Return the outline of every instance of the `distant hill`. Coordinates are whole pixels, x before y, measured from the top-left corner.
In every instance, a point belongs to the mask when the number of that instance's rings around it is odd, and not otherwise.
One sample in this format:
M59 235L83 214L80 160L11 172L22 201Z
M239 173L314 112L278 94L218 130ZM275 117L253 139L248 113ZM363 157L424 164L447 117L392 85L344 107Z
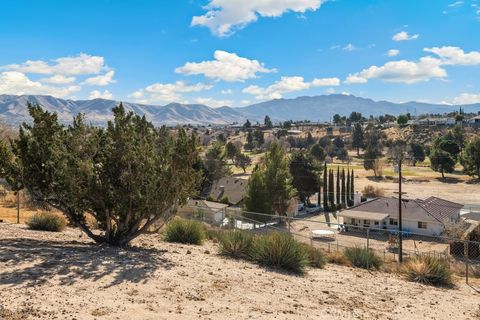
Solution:
M408 112L412 114L437 113L444 113L458 110L459 106L413 102L401 103L394 103L386 101L376 101L351 95L335 94L309 97L300 97L293 99L277 99L239 108L233 108L226 106L219 108L212 108L199 104L189 104L171 103L164 106L140 104L124 102L125 108L147 117L151 121L157 125L165 124L170 125L184 124L201 125L213 124L218 125L224 125L234 123L243 123L246 119L263 122L265 115L269 115L274 121L296 120L329 121L334 114L348 115L353 111L361 112L364 116L388 114L396 115ZM98 124L103 124L112 117L111 109L120 102L102 99L84 100L68 100L42 95L0 95L0 114L8 123L15 124L28 120L27 101L38 103L48 110L57 113L61 121L70 121L75 114L84 113L88 121ZM480 104L463 105L464 112L480 112Z
M264 102L237 109L243 113L250 117L262 118L267 114L273 119L278 121L295 120L328 121L336 114L348 116L353 111L361 112L364 116L389 114L396 115L409 112L413 115L416 113L417 115L429 113L444 113L459 110L459 106L439 104L431 104L414 102L400 103L394 103L386 101L376 101L351 95L333 94L331 95L326 95L310 97L306 96L293 99L279 99ZM466 112L476 112L480 111L480 104L461 106Z

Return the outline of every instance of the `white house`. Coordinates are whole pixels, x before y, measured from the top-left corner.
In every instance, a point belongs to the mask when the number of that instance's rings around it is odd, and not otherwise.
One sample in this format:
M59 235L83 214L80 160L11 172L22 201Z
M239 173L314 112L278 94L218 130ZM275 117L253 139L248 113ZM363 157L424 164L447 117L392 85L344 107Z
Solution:
M424 200L418 199L406 199L402 201L402 229L407 232L424 235L433 236L439 236L444 230L446 225L457 222L463 205L435 197L430 197ZM353 227L358 226L391 230L398 229L398 207L399 203L398 199L392 198L380 197L343 211L337 214L342 217L345 224Z

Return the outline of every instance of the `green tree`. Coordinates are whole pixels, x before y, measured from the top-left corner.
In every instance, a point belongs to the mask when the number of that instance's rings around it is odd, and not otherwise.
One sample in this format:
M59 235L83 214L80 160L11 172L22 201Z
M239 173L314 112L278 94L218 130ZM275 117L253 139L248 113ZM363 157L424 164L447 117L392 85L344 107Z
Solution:
M246 139L247 141L244 147L247 150L252 151L254 147L254 138L252 132L249 131L247 134L247 138Z
M226 157L231 160L234 161L235 157L240 151L237 146L233 142L229 141L225 146Z
M350 176L350 171L351 170L347 169L346 186L346 193L345 191L346 197L346 201L347 205L349 204L351 197L351 189L350 185L351 181Z
M341 193L340 176L340 171L338 166L337 165L336 183L336 204L339 205L341 204Z
M425 159L425 152L423 147L424 146L416 142L411 142L410 144L409 153L410 157L412 160L413 165L415 166L416 162L423 162Z
M409 120L407 115L402 114L397 117L397 124L401 126L404 125L406 125L408 123L408 119Z
M292 153L290 163L290 173L293 178L293 185L298 192L299 199L306 204L310 204L310 196L314 194L319 190L320 186L320 182L319 173L320 169L315 161L312 156L307 153L301 151L297 151Z
M269 116L267 114L264 119L264 125L265 127L270 129L273 128L273 124Z
M125 245L160 221L168 221L175 213L178 207L186 203L187 199L194 194L200 176L193 166L198 158L196 140L195 136L188 136L183 129L177 129L174 135L166 128L156 129L146 119L131 112L126 112L121 104L113 109L114 119L108 122L107 128L96 128L85 123L81 115L75 117L73 123L67 127L58 123L57 115L44 110L38 105L29 104L28 109L34 124L22 124L19 137L12 142L11 153L2 164L2 172L11 185L26 189L31 197L63 212L73 224L79 227L91 238L97 242L115 245ZM93 233L87 224L85 216L87 212L95 217L106 228L101 234Z
M354 182L354 171L353 168L351 172L350 185L350 197L352 198L349 198L353 201L354 196L355 192L354 189L355 191Z
M251 165L252 161L250 157L240 152L236 154L234 160L234 165L242 169L244 173L246 173L246 169Z
M328 182L327 169L327 165L325 162L324 166L323 179L323 205L325 211L328 207Z
M338 125L341 124L342 120L341 122L341 116L339 114L335 114L333 117L333 123Z
M325 150L317 143L318 144L314 144L310 149L310 153L317 161L322 162L325 160L326 156Z
M342 168L341 179L341 203L344 207L346 203L346 195L347 197L346 187L345 172L344 168Z
M257 189L257 193L262 193L261 198L267 197L270 210L264 213L273 213L282 216L286 216L291 199L295 196L296 191L292 183L292 177L289 170L289 162L283 149L274 141L267 152L262 162L255 171L263 180L263 190ZM246 210L253 211L251 206L246 205ZM254 193L249 193L250 197L256 197Z
M329 196L329 203L330 207L333 207L335 205L335 201L334 184L334 177L333 170L329 170L329 184L328 188Z
M459 145L454 141L448 138L443 137L439 137L433 141L432 148L433 149L440 149L444 151L449 153L454 161L456 161L461 150Z
M461 164L463 165L465 173L471 176L477 176L480 180L480 138L476 138L467 144L465 148L464 152L461 158Z
M257 167L256 167L252 173L247 186L245 197L243 203L244 210L243 215L247 217L256 221L264 222L270 220L269 216L255 214L255 212L267 214L273 214L273 209L271 199L267 190L266 191L265 171Z
M364 136L364 132L361 124L360 123L356 123L354 126L352 136L352 147L357 149L357 156L359 156L359 150L364 147L365 140Z
M212 181L218 180L224 177L230 173L230 171L226 161L226 156L224 148L221 144L215 142L206 152L204 162L207 176L209 181L214 182Z
M462 125L458 125L458 124L452 128L451 133L453 141L459 146L461 150L465 147L465 131Z
M257 148L260 148L265 142L264 136L264 132L259 130L255 130L253 133L254 144L255 144Z
M452 157L451 154L441 149L437 148L436 149L432 149L429 156L432 170L433 170L437 172L441 172L442 176L442 178L445 178L444 173L450 173L454 171L455 166L455 162Z
M305 143L305 145L307 148L315 144L315 141L311 133L312 132L308 132L307 137Z
M349 117L350 122L353 123L361 121L362 119L363 118L361 113L357 112L352 112Z
M244 129L250 129L252 125L251 126L251 122L247 119L243 126Z

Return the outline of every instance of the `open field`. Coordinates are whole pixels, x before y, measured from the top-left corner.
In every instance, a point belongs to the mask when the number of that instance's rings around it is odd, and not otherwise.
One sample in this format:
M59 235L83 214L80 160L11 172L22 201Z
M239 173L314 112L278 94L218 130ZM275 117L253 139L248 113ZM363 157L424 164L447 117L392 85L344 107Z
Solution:
M218 256L216 244L208 243L203 246L191 246L163 243L158 235L146 235L135 240L131 249L123 249L94 245L77 230L69 229L61 233L33 232L20 225L0 224L0 319L233 319L466 319L477 319L480 302L480 295L459 281L455 289L442 289L406 282L397 275L367 271L328 264L325 270L311 269L306 276L295 276L261 268L247 262L228 259Z

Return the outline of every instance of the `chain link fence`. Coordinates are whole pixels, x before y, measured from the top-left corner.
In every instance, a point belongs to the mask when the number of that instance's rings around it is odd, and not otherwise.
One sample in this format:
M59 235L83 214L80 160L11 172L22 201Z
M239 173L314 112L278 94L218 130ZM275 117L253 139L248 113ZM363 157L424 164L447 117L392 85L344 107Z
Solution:
M403 231L401 236L398 230L378 228L370 226L341 224L336 222L335 214L322 213L318 215L307 215L300 217L283 217L260 213L243 211L239 208L230 207L215 209L204 207L186 206L179 211L179 215L185 218L199 220L219 229L240 229L259 234L276 231L289 233L298 240L323 249L328 252L342 252L347 248L364 247L374 251L386 262L399 262L400 236L402 240L402 251L404 260L415 256L430 256L448 261L453 271L457 274L465 277L465 281L477 290L480 290L480 242L442 236L434 236Z

